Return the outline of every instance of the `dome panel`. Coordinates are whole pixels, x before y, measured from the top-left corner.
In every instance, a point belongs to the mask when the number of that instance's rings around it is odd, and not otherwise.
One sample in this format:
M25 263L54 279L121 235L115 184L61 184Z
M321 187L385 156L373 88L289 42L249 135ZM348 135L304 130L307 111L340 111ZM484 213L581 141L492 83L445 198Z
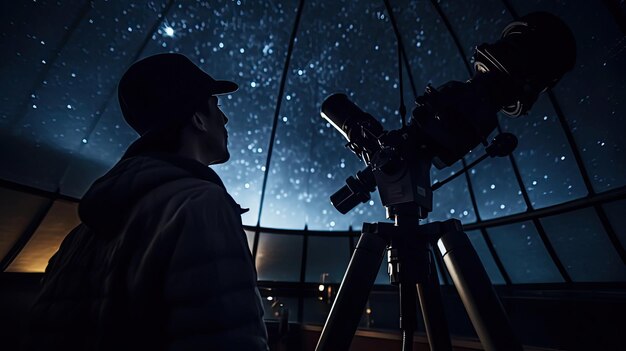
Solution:
M569 144L548 97L544 94L539 99L528 115L514 119L505 117L500 119L505 131L513 133L518 138L519 144L513 154L519 169L523 184L533 208L541 208L573 200L587 195L587 190Z
M621 260L603 228L602 224L592 208L588 208L555 216L547 217L540 220L552 245L561 261L570 275L573 281L580 282L626 281L626 267Z
M260 233L256 255L256 266L259 280L293 282L300 281L301 262L303 235L278 234Z
M0 262L4 262L6 254L10 254L11 250L18 241L21 235L30 227L37 216L41 216L42 209L48 207L51 200L39 196L22 193L18 191L8 189L0 188L0 197L3 201L0 202Z
M481 219L485 220L517 213L524 212L527 208L513 170L510 160L506 157L499 158L488 158L480 163L470 171L470 177L476 200L479 214Z
M466 233L472 244L474 249L477 253L493 285L494 284L504 284L506 283L491 253L483 235L480 230L473 230Z
M67 1L58 1L48 4L32 1L26 2L0 2L0 45L3 49L3 54L0 60L0 88L3 93L0 102L0 125L2 129L9 128L20 120L25 113L36 106L38 102L37 96L43 80L45 80L48 71L58 58L57 54L62 48L69 36L73 34L75 27L91 9L87 1L79 7L75 2Z
M5 272L44 272L49 260L58 249L62 241L70 231L80 223L77 211L77 204L61 200L56 200L37 229L24 247L6 269Z
M305 281L315 283L333 283L340 284L347 268L351 253L350 251L349 238L345 236L339 237L315 236L309 236L307 239L307 256Z
M466 176L460 176L444 185L433 193L433 210L428 219L431 221L441 221L453 218L459 219L463 223L471 223L477 220L467 184ZM462 167L461 160L454 165L445 169L437 170L434 166L431 170L431 181L434 183L441 182L459 172Z
M531 222L523 222L492 228L488 228L487 231L495 249L510 279L513 284L563 282L565 282L547 251L533 223Z
M618 238L623 248L626 248L626 216L624 215L626 212L626 200L622 200L609 203L603 206L604 209L614 231L615 231Z

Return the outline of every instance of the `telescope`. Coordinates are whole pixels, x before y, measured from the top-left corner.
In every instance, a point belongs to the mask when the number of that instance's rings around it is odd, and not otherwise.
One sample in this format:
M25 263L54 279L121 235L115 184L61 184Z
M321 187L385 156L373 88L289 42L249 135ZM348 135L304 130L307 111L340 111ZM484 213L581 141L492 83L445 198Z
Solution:
M501 133L490 143L486 140L498 124L497 115L500 111L514 118L526 114L542 92L554 86L575 65L576 47L574 38L568 27L556 16L543 12L535 12L522 17L505 27L499 40L494 43L476 46L473 56L474 75L466 82L450 81L436 88L429 85L422 96L416 98L409 123L398 130L386 131L375 117L363 111L344 94L333 94L324 100L321 107L321 116L338 130L347 141L346 146L365 163L366 168L346 180L346 185L329 197L333 206L343 215L359 204L368 201L372 192L377 188L388 219L394 222L363 223L362 232L316 347L317 351L348 350L386 250L391 284L399 286L400 306L400 328L403 334L403 351L411 350L413 334L417 328L416 295L419 299L424 324L431 350L452 350L443 307L434 255L438 250L485 350L523 350L511 327L506 314L477 255L457 219L419 224L432 210L433 191L443 184L430 184L430 171L433 164L438 170L452 165L481 143L486 147L486 153L457 175L488 156L507 156L515 149L518 140L510 133Z
M480 143L487 146L487 138L497 125L497 113L501 111L509 116L516 117L527 113L541 92L554 86L566 72L572 69L575 63L576 49L574 38L568 27L556 16L543 12L529 14L510 24L503 30L501 39L492 44L483 44L476 47L473 58L475 72L472 78L465 82L451 81L437 88L428 85L424 95L417 97L409 125L397 130L385 131L375 117L363 111L343 94L334 94L325 99L321 108L321 116L338 130L348 141L347 145L368 167L347 180L347 185L331 196L332 205L344 214L360 203L368 201L379 180L385 182L390 174L398 173L397 167L418 152L421 159L431 159L425 166L433 165L440 169L454 164ZM487 151L512 150L517 143L509 136L502 138ZM432 200L428 190L431 184L417 184L426 194L413 194L426 209L431 210L427 203ZM396 198L390 194L380 192L383 206L404 202L406 197Z

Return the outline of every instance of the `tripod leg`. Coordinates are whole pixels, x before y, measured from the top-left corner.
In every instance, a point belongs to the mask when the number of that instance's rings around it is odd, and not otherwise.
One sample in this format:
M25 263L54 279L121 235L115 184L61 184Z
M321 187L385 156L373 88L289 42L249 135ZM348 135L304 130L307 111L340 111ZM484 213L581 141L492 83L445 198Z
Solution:
M429 257L428 265L429 269L427 278L424 283L417 283L417 289L422 313L431 351L448 350L452 350L450 338L442 300L438 278L432 254L429 249L428 253Z
M412 350L413 344L413 334L417 327L416 304L416 296L415 285L407 283L401 283L399 286L400 308L400 327L403 333L403 351L408 351Z
M460 222L456 221L455 228L442 236L437 243L446 265L468 314L485 350L503 350L510 351L523 350L513 331L506 314L481 263L479 258L466 235L461 229Z
M382 261L383 255L387 245L387 240L375 233L368 233L364 223L364 229L348 267L337 295L323 329L320 338L316 347L316 351L335 351L348 350L355 332L357 328Z

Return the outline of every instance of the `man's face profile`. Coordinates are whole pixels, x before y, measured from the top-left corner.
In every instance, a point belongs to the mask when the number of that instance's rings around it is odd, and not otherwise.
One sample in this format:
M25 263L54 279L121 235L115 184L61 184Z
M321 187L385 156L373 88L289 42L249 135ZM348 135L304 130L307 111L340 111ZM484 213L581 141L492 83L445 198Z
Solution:
M211 153L213 161L212 164L225 163L230 157L227 143L228 135L225 126L228 121L228 119L219 107L219 102L217 96L211 96L208 101L200 106L196 112L197 116L201 119L205 127L202 132L204 135L204 140L207 151Z

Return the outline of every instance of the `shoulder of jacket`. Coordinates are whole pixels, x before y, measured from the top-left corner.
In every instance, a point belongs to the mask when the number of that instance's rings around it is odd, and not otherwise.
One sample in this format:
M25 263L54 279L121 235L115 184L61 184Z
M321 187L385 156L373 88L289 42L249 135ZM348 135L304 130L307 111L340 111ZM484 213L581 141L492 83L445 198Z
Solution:
M178 205L186 207L190 205L194 208L210 208L218 211L231 207L227 205L234 205L234 202L230 196L224 188L212 182L196 178L185 178L169 182L162 185L156 190L155 195L158 199L169 202L172 205Z
M203 179L188 177L190 178L182 178L170 181L161 185L155 189L156 191L184 193L189 194L196 194L200 196L227 196L226 190L215 183Z

